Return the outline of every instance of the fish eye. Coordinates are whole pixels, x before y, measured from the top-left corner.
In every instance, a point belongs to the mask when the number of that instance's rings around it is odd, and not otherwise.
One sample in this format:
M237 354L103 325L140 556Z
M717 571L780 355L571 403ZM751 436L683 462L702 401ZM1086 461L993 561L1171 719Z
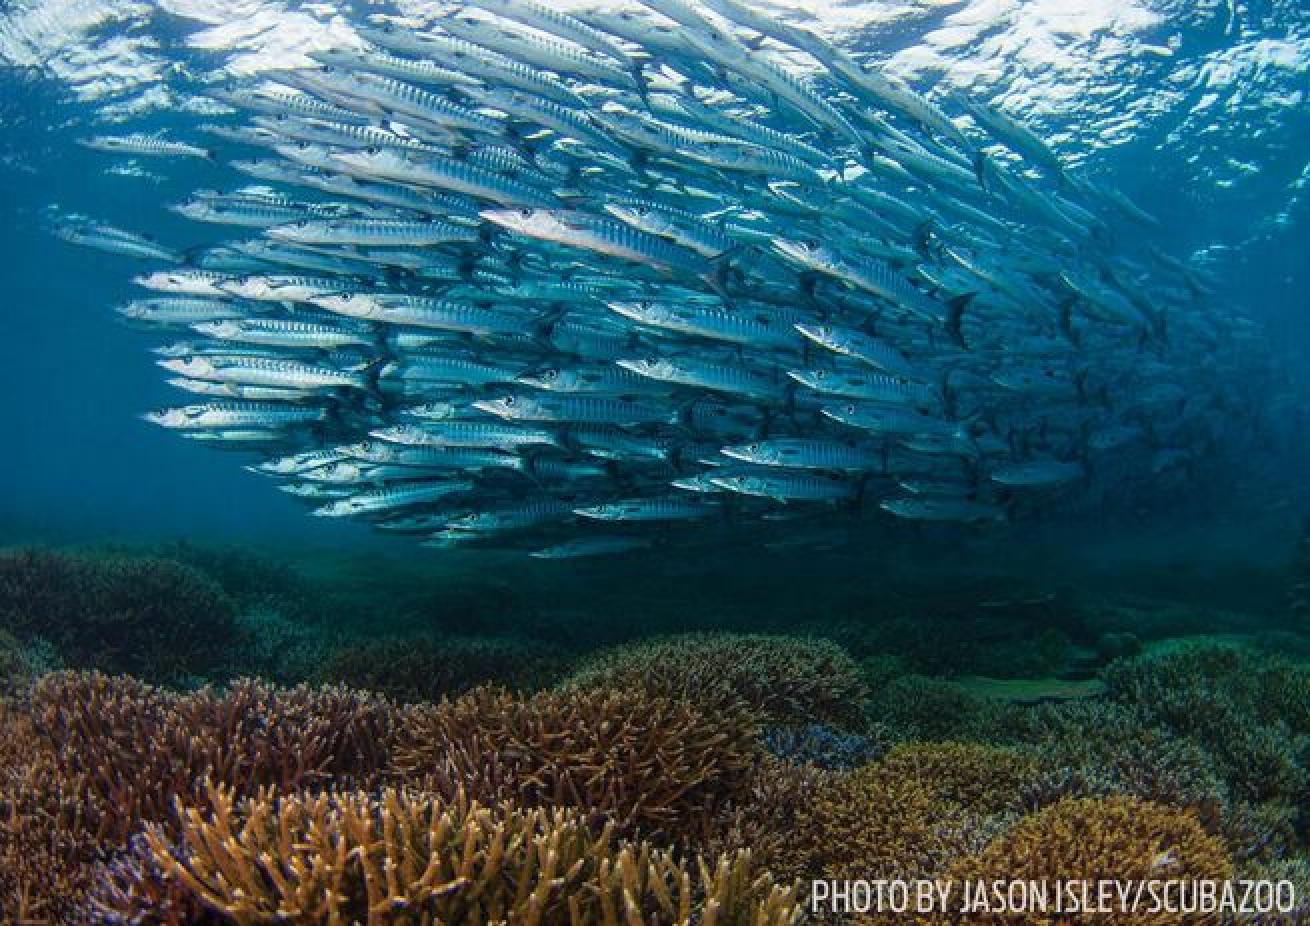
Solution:
M818 380L822 380L826 378L826 371L820 370L816 370L813 375Z
M519 216L526 219L531 217L533 213L533 210L529 208L524 208L519 210Z
M378 154L381 150L380 146L373 145L365 149L366 153L372 155Z
M515 397L510 396L503 399L503 404L507 407L512 407L515 403Z
M753 443L748 446L748 451L754 454L759 453L761 449L761 445L758 443Z

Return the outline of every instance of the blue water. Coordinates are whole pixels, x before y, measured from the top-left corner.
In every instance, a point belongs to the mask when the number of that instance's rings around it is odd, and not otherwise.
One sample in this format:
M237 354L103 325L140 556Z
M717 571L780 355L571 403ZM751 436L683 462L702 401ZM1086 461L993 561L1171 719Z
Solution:
M12 6L0 21L0 90L0 187L5 335L0 341L0 417L4 430L0 534L15 540L108 540L165 537L290 546L383 549L405 556L441 558L374 535L359 525L305 517L303 507L239 467L244 457L189 444L140 420L141 412L177 401L146 353L157 339L114 322L109 306L142 295L128 280L140 267L126 258L73 248L42 229L52 204L188 248L220 240L222 229L197 226L161 208L201 186L231 187L232 175L205 163L119 159L79 147L73 139L99 131L171 129L184 137L199 117L169 110L196 89L182 68L260 67L240 56L291 54L297 39L266 32L238 38L236 50L200 51L182 45L223 16L222 5L176 4L164 11L145 5L104 23L93 5L33 2ZM1291 541L1304 511L1305 351L1310 345L1310 123L1310 23L1298 2L1175 4L1123 1L1064 13L1053 3L999 5L996 22L982 21L984 4L949 3L930 15L890 17L882 6L849 7L852 18L867 21L851 41L905 63L907 77L923 90L961 83L1034 115L1029 124L1088 175L1114 185L1161 219L1164 229L1149 236L1162 250L1205 269L1219 285L1216 302L1236 306L1268 330L1273 376L1257 383L1235 381L1231 389L1268 415L1219 423L1242 437L1242 449L1209 481L1200 481L1158 508L1147 506L1100 538L1084 516L1067 530L1086 547L1122 545L1138 534L1167 547L1180 515L1190 526L1188 548L1216 553L1253 547L1238 537L1257 536L1273 551ZM915 71L916 53L927 47L935 60ZM328 10L294 14L326 25ZM123 165L141 167L145 177L107 171ZM1059 524L1029 540L1064 535ZM965 34L955 45L941 37L953 29ZM61 49L47 67L42 52ZM943 537L929 532L929 551Z

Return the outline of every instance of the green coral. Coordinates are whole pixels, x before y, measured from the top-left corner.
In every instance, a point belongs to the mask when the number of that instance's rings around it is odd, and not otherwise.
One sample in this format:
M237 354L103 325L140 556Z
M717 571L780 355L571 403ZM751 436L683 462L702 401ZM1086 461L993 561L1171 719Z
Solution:
M234 604L218 584L198 570L168 559L136 556L73 554L37 549L22 549L0 553L0 626L25 642L40 637L49 641L69 664L131 674L158 680L183 682L215 672L225 650L235 641Z
M873 692L866 705L868 720L879 724L894 738L904 740L959 740L977 742L996 742L1005 740L1017 724L1023 708L994 699L977 696L946 680L917 675L896 676L880 665L875 669L884 680ZM866 662L866 677L870 677L869 663Z
M1255 802L1272 801L1297 802L1310 786L1310 774L1304 764L1305 738L1310 731L1310 670L1236 646L1191 646L1111 664L1103 673L1110 699L1132 707L1173 734L1195 740L1214 758L1219 771L1236 798Z

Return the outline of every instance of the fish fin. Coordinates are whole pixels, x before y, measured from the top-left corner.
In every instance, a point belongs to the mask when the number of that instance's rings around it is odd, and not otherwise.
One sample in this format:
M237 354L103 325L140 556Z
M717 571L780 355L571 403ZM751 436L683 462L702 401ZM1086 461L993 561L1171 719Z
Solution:
M963 348L968 348L962 333L962 321L964 311L972 302L976 296L977 292L968 292L948 300L948 318L945 327L957 344Z
M979 150L975 155L973 163L974 173L980 188L985 192L991 192L988 181L988 168L990 165L990 161L987 155L984 151Z

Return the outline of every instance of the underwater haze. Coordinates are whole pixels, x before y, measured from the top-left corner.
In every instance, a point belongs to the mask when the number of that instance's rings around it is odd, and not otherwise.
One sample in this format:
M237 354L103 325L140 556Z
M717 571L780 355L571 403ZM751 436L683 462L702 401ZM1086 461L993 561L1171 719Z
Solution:
M582 51L583 65L544 84L496 85L496 70L461 79L405 72L405 62L438 63L495 21L470 17L429 49L383 29L459 14L430 6L269 8L215 4L15 4L1 26L10 333L3 346L11 492L3 516L14 539L160 537L375 547L369 524L407 536L380 546L502 547L562 556L770 544L809 549L1010 547L1066 530L1094 545L1105 529L1171 536L1179 519L1287 543L1301 513L1307 164L1306 21L1296 4L1026 3L782 5L760 51L734 37L716 62L693 40L680 55L660 32L681 15L753 40L752 15L641 6L620 37L603 38L613 10L577 8L593 49L531 27L481 39L495 61L522 50L543 69L560 46ZM114 311L153 297L196 297L182 285L146 292L132 280L178 261L238 279L297 275L388 305L380 323L352 309L230 288L217 296L266 327L281 318L329 329L333 350L201 337L184 321L115 319ZM390 135L379 150L418 162L447 156L512 185L512 193L470 194L460 179L416 179L374 163L342 125ZM257 371L202 372L182 351L242 353L315 364L319 355L344 384L295 382ZM525 205L588 218L601 244L506 226L487 210ZM229 427L174 420L186 443L140 419L148 410L231 406L231 400L256 402ZM307 505L248 468L336 447L335 467L277 477ZM305 218L336 225L420 221L429 235L387 242L380 227L278 234ZM112 234L148 236L170 260L126 256ZM284 156L278 144L325 145L328 169ZM145 135L192 145L208 157L131 145ZM198 210L270 206L272 218L204 216ZM608 251L604 236L631 232L638 255ZM432 308L462 304L480 317L433 319ZM314 101L319 110L279 109L278 92ZM595 381L543 385L540 372ZM548 110L562 101L578 139ZM387 189L429 200L407 210ZM437 101L388 98L406 86ZM171 364L149 350L176 344Z

